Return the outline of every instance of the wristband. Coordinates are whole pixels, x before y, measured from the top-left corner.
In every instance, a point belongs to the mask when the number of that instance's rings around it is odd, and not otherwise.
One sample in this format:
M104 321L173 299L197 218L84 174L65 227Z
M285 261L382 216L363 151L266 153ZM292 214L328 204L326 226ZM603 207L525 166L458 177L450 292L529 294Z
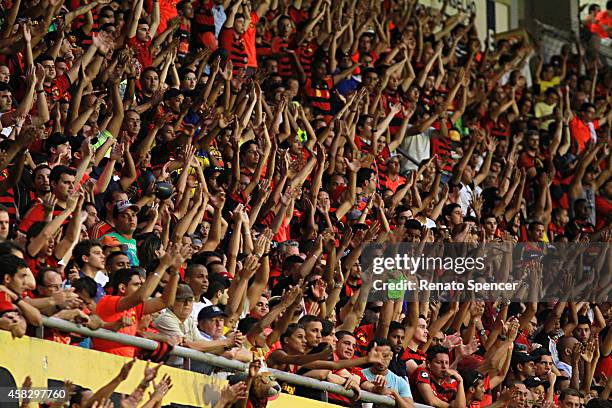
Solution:
M36 90L36 93L43 93L46 91L43 89L41 90Z
M97 50L96 53L96 55L100 56L104 58L106 58L107 55L99 50Z
M17 294L16 297L17 295L17 299L13 301L13 305L14 303L15 305L19 303L19 302L23 300L21 296Z

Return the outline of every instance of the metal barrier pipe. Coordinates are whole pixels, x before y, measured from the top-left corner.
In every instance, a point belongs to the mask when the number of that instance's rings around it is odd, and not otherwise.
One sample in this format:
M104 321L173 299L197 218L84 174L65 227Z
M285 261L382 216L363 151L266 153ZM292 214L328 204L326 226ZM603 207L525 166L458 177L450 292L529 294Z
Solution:
M147 350L155 350L159 344L155 341L114 332L105 329L91 330L86 327L56 318L42 317L44 326L68 332L73 332L92 337L137 347ZM176 346L171 354L177 356L206 363L210 365L234 371L246 372L249 365L245 363L183 347ZM351 398L353 394L353 390L347 390L339 385L274 369L269 369L278 379L289 383L314 389L329 392ZM395 402L392 398L364 391L361 392L359 400L387 406L395 406ZM426 405L414 404L416 408L432 408Z

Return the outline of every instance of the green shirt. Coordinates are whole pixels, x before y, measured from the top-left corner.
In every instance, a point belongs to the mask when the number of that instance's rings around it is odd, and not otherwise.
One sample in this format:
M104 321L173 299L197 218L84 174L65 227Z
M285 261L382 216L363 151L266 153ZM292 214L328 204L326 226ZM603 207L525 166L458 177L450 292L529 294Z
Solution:
M127 239L118 233L116 232L112 232L107 234L100 238L101 239L105 236L110 236L116 238L120 243L122 245L126 246L127 250L127 254L130 261L131 266L135 267L139 266L139 261L137 255L137 244L135 239Z

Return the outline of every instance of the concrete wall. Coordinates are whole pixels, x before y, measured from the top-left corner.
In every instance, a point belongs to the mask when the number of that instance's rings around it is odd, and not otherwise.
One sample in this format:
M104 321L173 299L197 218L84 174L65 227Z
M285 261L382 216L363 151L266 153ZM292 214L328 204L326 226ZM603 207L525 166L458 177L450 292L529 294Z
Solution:
M507 31L518 27L519 19L519 0L494 0L495 12L494 25L495 23L495 32L499 33ZM481 40L486 39L487 27L487 4L488 0L459 0L459 2L465 5L469 2L474 1L477 12L476 26ZM438 9L442 7L442 1L438 0L419 0L419 3L428 6ZM448 9L449 14L454 14L455 10L450 6Z
M519 24L524 27L529 28L533 19L536 19L544 23L564 29L569 29L577 33L579 26L578 17L579 9L579 0L519 0L519 8L522 14Z

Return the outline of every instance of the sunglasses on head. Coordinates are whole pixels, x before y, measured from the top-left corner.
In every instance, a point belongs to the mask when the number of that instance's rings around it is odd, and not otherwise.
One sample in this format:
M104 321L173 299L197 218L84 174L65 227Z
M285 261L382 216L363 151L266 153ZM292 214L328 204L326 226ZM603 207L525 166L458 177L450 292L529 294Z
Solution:
M476 385L478 382L479 381L484 379L484 375L482 373L478 372L477 371L476 376L472 381L471 384L467 385L470 386L468 387Z

